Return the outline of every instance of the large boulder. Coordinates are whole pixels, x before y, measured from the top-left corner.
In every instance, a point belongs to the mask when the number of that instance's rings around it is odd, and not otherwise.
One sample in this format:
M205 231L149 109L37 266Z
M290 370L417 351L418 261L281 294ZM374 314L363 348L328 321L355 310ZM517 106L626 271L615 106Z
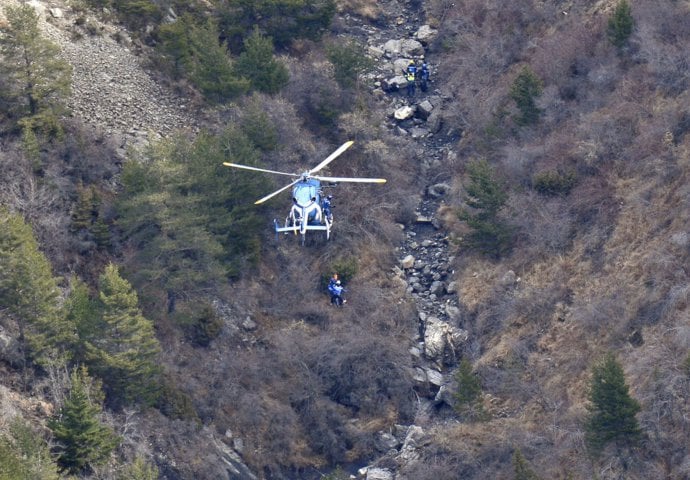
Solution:
M453 363L457 360L459 348L468 339L468 332L462 329L454 327L446 322L442 321L436 317L431 316L427 318L424 333L424 354L431 360L440 365Z
M434 108L432 104L428 100L424 100L418 104L418 107L417 112L419 117L425 120L428 119L432 112Z
M399 55L401 52L401 40L389 40L383 45L383 49L386 55Z
M403 56L410 57L422 56L424 53L424 47L419 41L411 39L403 39L400 44L401 53Z
M414 36L420 42L425 45L427 45L438 35L438 30L434 29L428 25L422 25L417 31Z
M394 118L401 121L406 120L413 117L415 113L415 107L413 106L406 105L399 108L394 112Z

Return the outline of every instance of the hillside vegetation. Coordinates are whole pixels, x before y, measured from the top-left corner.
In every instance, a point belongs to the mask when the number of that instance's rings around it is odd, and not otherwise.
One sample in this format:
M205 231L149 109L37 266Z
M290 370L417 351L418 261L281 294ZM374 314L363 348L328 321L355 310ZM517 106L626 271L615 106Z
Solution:
M213 1L75 0L51 4L59 13L8 0L0 20L0 419L0 480L77 478L92 479L344 479L363 467L392 479L645 479L690 477L687 398L690 393L689 261L690 257L690 118L689 114L690 6L673 0L539 2L535 0L385 1L317 0ZM415 380L422 315L399 266L403 242L432 228L414 223L422 203L433 206L433 224L443 238L459 311L451 326L467 333L467 340L439 370L452 401L430 401ZM304 248L290 236L275 240L271 221L285 217L288 194L257 208L252 202L283 185L277 178L222 167L226 161L286 172L310 169L348 138L356 144L328 168L332 175L388 178L386 186L340 185L333 189L336 220L332 241L311 238ZM76 53L96 44L138 56L140 73L161 88L171 122L159 126L147 109L145 129L105 119L150 103L133 92L98 100L75 76L84 71ZM401 91L382 90L390 75L380 41L410 35L423 23L438 31L423 53L433 68L431 92L408 100ZM399 107L430 98L436 102L440 128L421 138L392 116ZM334 271L347 281L349 303L342 309L331 308L323 286ZM403 431L404 444L380 445ZM116 86L119 78L110 71L102 80ZM443 184L443 193L431 196L429 186Z

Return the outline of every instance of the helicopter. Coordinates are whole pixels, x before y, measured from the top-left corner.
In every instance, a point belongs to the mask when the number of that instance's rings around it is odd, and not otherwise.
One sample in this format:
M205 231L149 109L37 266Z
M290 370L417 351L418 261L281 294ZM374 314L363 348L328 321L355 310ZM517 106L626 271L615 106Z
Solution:
M292 182L256 201L255 204L261 204L288 189L292 187L292 199L293 203L285 220L284 226L280 226L278 221L274 219L274 226L276 233L286 233L301 234L301 242L304 246L307 231L325 231L326 239L330 239L331 228L333 223L333 216L330 210L330 202L331 196L325 196L321 185L321 181L336 184L340 182L369 183L385 183L387 179L377 178L332 177L313 175L321 170L347 150L355 142L347 141L315 167L300 174L283 172L226 162L222 164L229 167L293 177L296 178Z

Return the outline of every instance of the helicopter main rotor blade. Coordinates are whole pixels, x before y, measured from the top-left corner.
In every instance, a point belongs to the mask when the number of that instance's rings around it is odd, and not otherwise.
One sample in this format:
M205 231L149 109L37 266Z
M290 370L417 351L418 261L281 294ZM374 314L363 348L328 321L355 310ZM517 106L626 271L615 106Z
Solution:
M342 177L331 177L319 176L315 176L311 178L313 178L321 181L332 182L341 182L364 183L386 183L387 180L382 178L364 178Z
M226 162L222 162L224 166L232 167L236 168L249 170L275 174L296 177L300 175L283 172L276 171L254 167L238 164Z
M342 145L324 160L319 164L308 172L307 174L310 175L322 169L340 155L351 146L355 142L351 141L347 141Z
M300 181L302 179L297 179L291 183L272 193L266 196L255 202L256 205L260 204L266 201L291 187Z

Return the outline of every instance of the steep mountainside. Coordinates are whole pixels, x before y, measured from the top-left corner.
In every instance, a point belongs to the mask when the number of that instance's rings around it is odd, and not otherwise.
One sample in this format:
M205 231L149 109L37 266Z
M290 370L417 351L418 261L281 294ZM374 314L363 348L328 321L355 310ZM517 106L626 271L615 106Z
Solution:
M161 479L511 479L515 478L610 479L689 478L688 426L690 373L688 308L690 161L687 66L690 62L690 7L687 2L639 0L631 2L632 30L611 23L623 1L340 1L329 29L322 39L300 38L277 50L291 77L279 94L245 94L225 103L211 104L190 80L171 75L158 54L162 36L152 26L123 26L110 10L87 8L81 1L34 1L44 35L59 45L74 74L64 137L45 142L38 165L31 160L17 128L3 128L1 203L30 223L56 274L67 280L80 276L96 292L103 267L113 261L139 289L143 313L153 320L161 349L163 399L150 408L108 406L103 419L123 438L106 464L79 472L80 478L119 479L133 475L128 466L138 457L155 466ZM173 172L194 172L196 153L215 159L213 135L219 135L222 155L275 170L298 171L316 164L347 138L356 145L330 167L329 174L388 178L386 186L340 185L332 188L335 218L333 240L311 239L304 248L290 235L275 239L270 224L285 217L286 199L280 196L257 214L267 229L260 234L256 264L246 254L220 282L189 287L201 261L191 253L184 271L149 272L161 256L137 256L144 247L133 242L123 222L123 162L133 159L143 165L173 164L177 151L183 159ZM0 432L7 435L17 415L48 436L46 421L63 401L66 375L58 369L27 369L15 345L20 332L4 304L0 314L1 335ZM630 394L639 404L640 438L614 437L595 453L588 446L592 368L610 352L621 365ZM75 210L87 185L100 193L99 214L109 227L113 245L105 249L74 231ZM348 87L337 83L338 68L350 61L332 56L342 45L361 45L367 71ZM183 21L181 11L202 16L224 2L143 2L161 6L160 24ZM411 58L431 65L431 84L408 97L402 73ZM348 303L341 309L330 306L323 285L336 270L346 282ZM247 152L243 135L278 145L238 159L230 155ZM160 180L171 179L188 198L196 187L160 168ZM181 292L159 287L168 275L185 285ZM240 178L214 172L204 186ZM196 247L208 240L194 229L190 242ZM166 196L155 208L173 208L176 198ZM241 177L250 192L255 177ZM75 287L63 281L64 296Z

